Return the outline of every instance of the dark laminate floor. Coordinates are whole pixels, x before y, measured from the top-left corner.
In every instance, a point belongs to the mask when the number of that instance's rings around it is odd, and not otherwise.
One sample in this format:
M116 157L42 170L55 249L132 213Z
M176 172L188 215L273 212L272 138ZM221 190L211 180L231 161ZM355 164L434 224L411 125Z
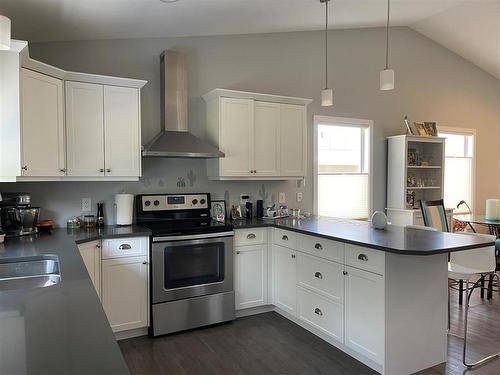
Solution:
M373 374L372 370L293 323L275 313L266 313L236 320L235 322L153 339L146 337L135 338L121 341L120 346L132 374L305 374ZM492 302L474 297L470 314L470 323L472 360L477 353L487 354L489 350L500 350L500 307L498 294ZM461 363L461 354L462 342L459 338L449 337L448 364L423 371L419 375L462 374L467 372ZM467 373L475 375L500 375L500 358ZM460 310L454 297L452 303L452 329L456 332L461 333L464 312Z

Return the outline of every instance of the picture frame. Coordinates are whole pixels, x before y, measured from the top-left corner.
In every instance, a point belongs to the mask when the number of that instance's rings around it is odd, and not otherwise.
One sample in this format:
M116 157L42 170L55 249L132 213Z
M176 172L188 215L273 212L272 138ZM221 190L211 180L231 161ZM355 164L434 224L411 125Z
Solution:
M436 122L424 122L425 128L428 135L429 136L435 137L439 134L437 134L437 129Z
M414 125L418 136L428 137L429 135L427 132L426 127L424 122L414 122Z
M226 204L225 200L212 200L211 203L211 208L210 210L212 219L218 222L224 222L226 219Z
M240 205L233 205L231 209L231 219L234 220L239 220L243 219L241 207Z

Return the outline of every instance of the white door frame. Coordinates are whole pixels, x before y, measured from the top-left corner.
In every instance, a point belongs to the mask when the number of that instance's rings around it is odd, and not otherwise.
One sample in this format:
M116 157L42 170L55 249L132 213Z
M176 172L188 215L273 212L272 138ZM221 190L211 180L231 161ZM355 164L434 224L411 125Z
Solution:
M369 209L368 216L370 217L373 210L373 127L374 123L373 120L341 117L314 115L313 118L313 213L318 216L318 198L317 194L318 182L318 164L317 166L318 158L318 125L321 123L328 123L345 126L365 127L369 129L369 148L368 152L369 158L368 174L369 182L369 194L368 198L369 202Z

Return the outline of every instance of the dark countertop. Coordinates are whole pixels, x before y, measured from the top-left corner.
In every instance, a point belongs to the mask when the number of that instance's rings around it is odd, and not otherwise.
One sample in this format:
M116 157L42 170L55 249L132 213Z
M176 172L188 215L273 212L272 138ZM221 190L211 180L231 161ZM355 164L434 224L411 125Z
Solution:
M78 251L76 243L106 238L130 236L150 236L149 230L136 226L115 228L110 226L98 231L56 229L49 235L38 235L6 239L5 243L0 245L0 259L36 256L46 254L58 255L62 280L56 285L44 288L4 291L0 291L0 374L21 373L53 374L57 373L72 374L76 373L97 374L123 374L129 372L100 302Z
M429 231L417 229L412 229L393 225L389 225L386 230L379 230L372 228L369 222L325 217L312 216L307 218L299 219L289 218L273 220L253 218L231 222L235 229L241 228L264 227L274 227L362 246L382 250L388 252L407 255L431 255L471 249L494 245L495 241L487 237Z

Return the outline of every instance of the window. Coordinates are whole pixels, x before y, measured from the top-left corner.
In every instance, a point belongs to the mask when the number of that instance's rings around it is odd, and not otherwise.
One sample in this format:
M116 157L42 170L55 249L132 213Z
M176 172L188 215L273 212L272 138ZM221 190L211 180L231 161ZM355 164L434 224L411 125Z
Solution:
M371 209L371 189L370 168L371 132L372 122L367 120L314 116L315 132L315 211L318 215L354 219L367 219Z
M474 170L474 139L475 137L474 130L468 130L448 128L439 128L438 135L445 138L445 167L444 190L444 199L446 207L451 207L456 208L457 204L462 200L466 201L472 210L474 201L473 196ZM455 213L469 213L467 206L463 205L460 208L455 210Z

